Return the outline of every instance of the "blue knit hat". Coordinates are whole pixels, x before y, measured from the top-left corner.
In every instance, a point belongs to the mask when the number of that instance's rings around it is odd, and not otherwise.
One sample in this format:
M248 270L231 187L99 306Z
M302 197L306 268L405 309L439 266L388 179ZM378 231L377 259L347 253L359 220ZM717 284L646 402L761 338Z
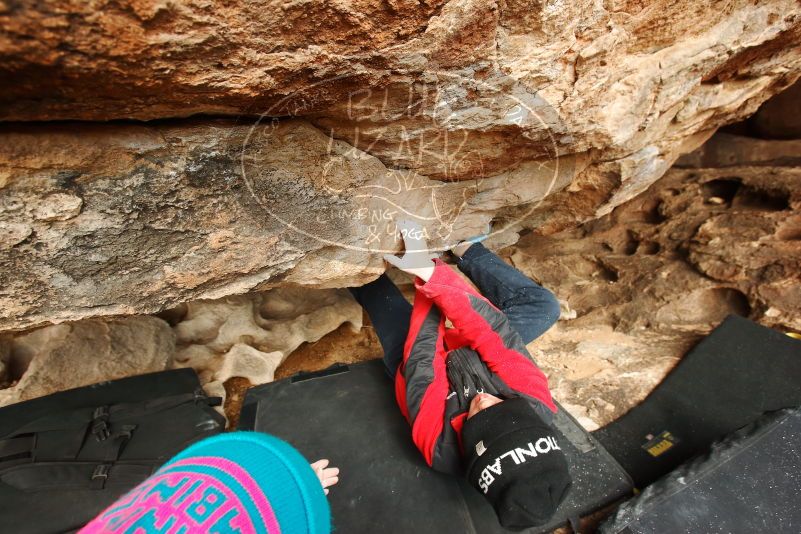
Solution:
M220 532L306 534L326 534L330 532L330 510L321 483L305 458L286 442L269 435L249 432L234 432L207 438L182 451L150 477L106 510L84 528L81 533L110 532L123 532L140 528L145 532L173 531L178 527L186 527L185 532Z

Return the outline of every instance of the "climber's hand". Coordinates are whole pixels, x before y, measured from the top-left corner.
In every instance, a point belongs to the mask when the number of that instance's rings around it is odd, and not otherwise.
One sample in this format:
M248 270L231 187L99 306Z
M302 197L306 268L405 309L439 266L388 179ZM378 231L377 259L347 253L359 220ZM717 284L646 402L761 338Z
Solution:
M322 459L310 464L315 473L320 481L326 495L329 493L328 487L335 485L338 481L339 469L335 467L328 467L329 463L329 459Z
M435 266L432 260L437 258L437 254L430 251L425 238L423 229L414 221L402 220L397 223L397 227L402 236L404 242L405 252L402 257L385 253L384 258L388 263L413 276L417 276L427 282L433 274Z

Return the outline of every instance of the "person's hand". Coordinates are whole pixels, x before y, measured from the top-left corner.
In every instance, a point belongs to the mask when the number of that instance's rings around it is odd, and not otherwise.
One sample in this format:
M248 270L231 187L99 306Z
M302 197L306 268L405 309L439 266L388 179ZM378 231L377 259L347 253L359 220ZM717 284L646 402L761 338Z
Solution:
M405 252L402 257L389 254L383 256L388 263L413 276L419 277L425 281L429 280L433 274L435 266L432 260L439 256L435 253L431 252L428 248L424 230L415 222L410 220L402 220L396 223L404 242Z
M329 493L328 487L335 485L338 481L339 469L335 467L328 467L329 463L329 459L321 459L311 464L310 464L315 473L320 481L326 495Z

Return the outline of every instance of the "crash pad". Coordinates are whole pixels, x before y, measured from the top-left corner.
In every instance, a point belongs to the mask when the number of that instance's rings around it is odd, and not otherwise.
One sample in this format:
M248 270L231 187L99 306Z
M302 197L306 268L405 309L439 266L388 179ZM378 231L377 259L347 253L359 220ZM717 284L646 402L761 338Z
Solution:
M458 532L503 533L492 509L478 492L460 478L437 473L427 466L412 441L409 425L400 413L394 397L394 389L379 359L353 365L339 365L322 372L301 375L249 389L245 399L239 425L240 429L263 431L284 439L299 449L310 462L325 457L341 470L340 482L329 493L335 529L341 532L370 532L379 529L384 534L416 532ZM592 436L561 408L555 420L574 481L573 489L550 523L526 532L547 532L567 522L569 517L577 517L628 495L631 490L631 481L617 463Z

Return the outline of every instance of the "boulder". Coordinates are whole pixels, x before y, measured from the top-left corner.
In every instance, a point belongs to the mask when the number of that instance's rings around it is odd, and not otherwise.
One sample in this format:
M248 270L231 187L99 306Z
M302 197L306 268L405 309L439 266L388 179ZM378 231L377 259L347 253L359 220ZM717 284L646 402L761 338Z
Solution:
M418 219L434 246L445 248L458 238L483 232L491 218L508 217L495 233L516 238L515 229L543 198L571 183L575 171L585 165L583 158L571 156L524 166L489 179L452 182L435 181L413 172L388 168L379 160L341 141L334 141L304 120L244 127L228 121L203 121L190 125L20 125L0 133L0 173L8 176L0 195L0 230L0 332L89 317L157 312L191 300L214 299L287 284L322 288L361 284L384 270L381 253L394 252L401 246L393 221L401 217Z
M0 406L103 381L163 370L171 366L175 348L175 337L167 322L154 317L139 316L112 320L90 320L69 324L54 325L14 337L6 358L14 382L8 387L0 390Z
M645 149L664 152L694 132L711 129L754 112L763 101L799 78L801 6L793 0L736 0L723 6L713 1L594 2L441 0L332 2L323 0L296 3L259 0L164 2L129 0L101 4L62 0L41 4L29 0L15 3L1 11L0 76L13 81L0 92L0 120L63 120L158 119L196 115L301 116L388 164L414 170L432 178L455 179L496 174L542 156L593 151L596 161L617 159Z
M101 4L64 0L42 3L25 0L0 7L0 75L11 81L0 93L0 172L0 332L90 317L156 312L196 299L215 299L289 284L328 289L366 282L384 270L380 254L399 249L395 220L416 217L437 250L482 231L493 221L492 245L511 245L525 229L546 236L604 215L647 189L681 154L697 147L720 126L744 118L801 76L801 6L794 0L711 2L594 2L438 0L279 3L247 0L170 2L130 0ZM116 119L161 120L150 123L112 122Z
M222 384L233 377L245 378L254 385L273 381L276 370L289 354L305 343L313 343L343 325L348 325L353 332L362 328L362 309L345 289L330 289L316 290L293 288L279 288L274 290L224 298L214 301L195 301L183 306L173 325L177 340L175 366L194 368L209 391L224 392Z
M529 234L504 252L516 267L554 292L563 304L563 314L557 325L528 347L548 376L555 397L578 409L570 410L590 428L611 422L643 399L694 344L730 314L737 314L784 332L801 332L801 216L801 167L787 164L797 153L792 141L776 142L759 156L764 140L717 134L711 143L684 159L686 168L673 168L646 192L598 219L548 236ZM721 147L741 148L740 163ZM712 164L719 155L719 167Z

